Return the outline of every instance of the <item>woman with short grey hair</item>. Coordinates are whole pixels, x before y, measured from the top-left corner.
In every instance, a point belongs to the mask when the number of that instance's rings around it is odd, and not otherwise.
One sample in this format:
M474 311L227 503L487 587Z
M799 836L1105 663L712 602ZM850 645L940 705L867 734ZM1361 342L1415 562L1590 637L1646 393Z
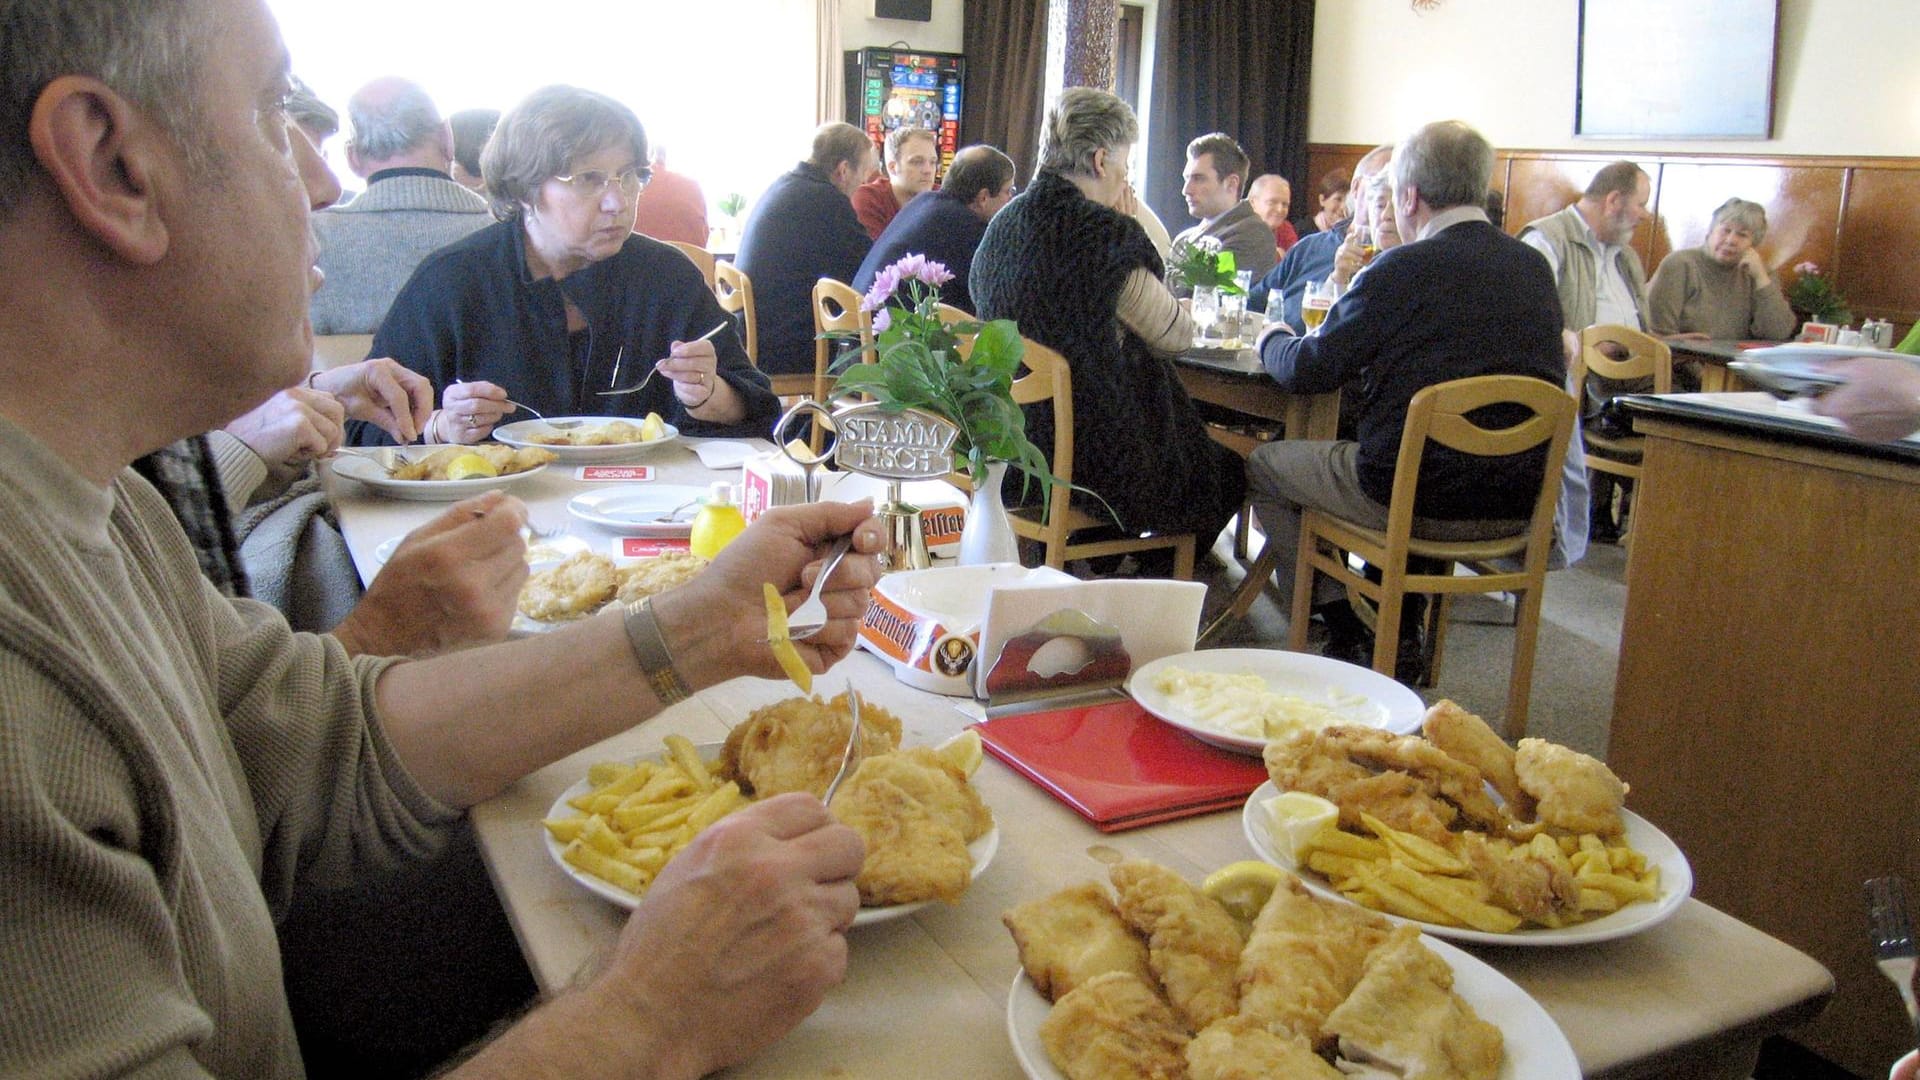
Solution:
M1797 320L1777 280L1756 248L1765 238L1768 225L1763 205L1735 197L1714 210L1706 240L1700 247L1676 251L1663 260L1648 286L1650 325L1654 333L1690 339L1748 340L1782 340L1792 336Z
M968 285L981 319L1014 319L1022 334L1064 354L1072 372L1075 444L1098 452L1075 454L1072 480L1105 500L1074 491L1075 503L1125 532L1196 533L1205 547L1237 510L1244 495L1244 470L1237 456L1211 439L1167 359L1194 345L1194 325L1162 281L1165 264L1147 234L1130 215L1136 200L1128 183L1128 158L1139 125L1125 102L1104 91L1077 87L1064 92L1045 122L1040 165L1030 187L992 217L974 257ZM1028 437L1051 457L1054 417L1050 403L1026 407ZM1016 479L1008 491L1018 499L1021 487Z
M674 247L633 233L637 197L649 179L647 135L630 108L604 95L565 85L539 89L501 118L481 157L482 174L497 222L428 256L397 297L375 336L372 355L393 357L433 381L441 403L425 432L430 441L474 443L486 438L501 421L523 407L538 416L607 415L643 417L652 412L688 434L765 436L779 410L767 378L750 364L729 315L719 306L697 267ZM364 425L349 430L354 441L381 442L381 431ZM639 392L609 397L601 392L643 385Z

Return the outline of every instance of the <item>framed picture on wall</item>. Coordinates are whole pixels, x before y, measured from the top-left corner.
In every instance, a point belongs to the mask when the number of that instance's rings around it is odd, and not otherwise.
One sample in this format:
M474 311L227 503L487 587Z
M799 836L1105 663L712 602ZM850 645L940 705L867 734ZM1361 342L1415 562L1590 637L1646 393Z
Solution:
M1580 0L1574 135L1595 138L1674 138L1763 139L1772 138L1773 92L1779 13L1779 0Z

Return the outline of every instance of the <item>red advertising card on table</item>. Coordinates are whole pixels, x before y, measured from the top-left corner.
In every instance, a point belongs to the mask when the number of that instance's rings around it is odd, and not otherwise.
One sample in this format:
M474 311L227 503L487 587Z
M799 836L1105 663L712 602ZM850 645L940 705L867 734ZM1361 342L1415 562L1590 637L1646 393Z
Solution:
M649 465L631 466L597 465L581 466L576 471L576 479L585 482L622 482L651 481L654 476L654 467Z
M1153 717L1134 701L1122 701L1083 707L998 717L974 725L988 751L1066 803L1104 832L1115 832L1161 821L1239 807L1268 776L1262 760L1208 746Z
M690 550L690 539L683 538L621 537L614 541L614 553L616 558L648 558L676 552L685 552Z

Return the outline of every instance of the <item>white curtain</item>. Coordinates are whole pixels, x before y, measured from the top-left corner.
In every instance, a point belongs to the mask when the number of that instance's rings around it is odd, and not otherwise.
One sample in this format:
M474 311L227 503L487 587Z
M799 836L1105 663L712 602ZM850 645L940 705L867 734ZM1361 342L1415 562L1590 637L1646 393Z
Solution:
M816 123L845 120L844 63L840 29L840 0L815 0L817 57L816 98Z

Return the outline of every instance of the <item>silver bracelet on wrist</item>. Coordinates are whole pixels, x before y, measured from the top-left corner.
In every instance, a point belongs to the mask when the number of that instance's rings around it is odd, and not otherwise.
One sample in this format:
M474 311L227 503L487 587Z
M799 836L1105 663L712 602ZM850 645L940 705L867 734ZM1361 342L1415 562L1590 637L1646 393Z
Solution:
M676 667L651 606L651 596L624 606L624 625L634 656L653 693L662 704L671 705L691 696L692 690Z

